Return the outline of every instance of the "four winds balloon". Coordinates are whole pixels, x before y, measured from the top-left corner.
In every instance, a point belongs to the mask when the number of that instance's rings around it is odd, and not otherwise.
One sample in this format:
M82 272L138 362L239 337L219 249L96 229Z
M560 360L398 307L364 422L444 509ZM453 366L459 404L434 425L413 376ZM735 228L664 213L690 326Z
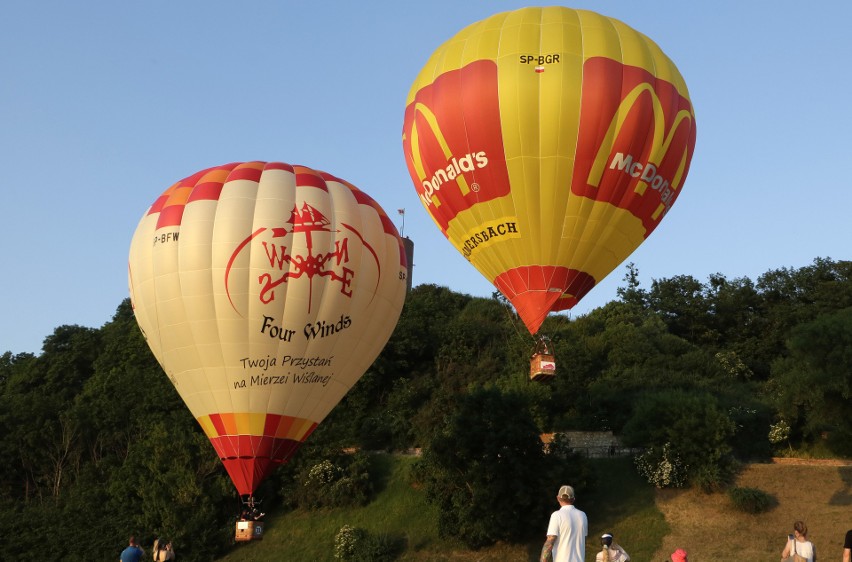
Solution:
M403 147L408 169L423 206L452 245L512 303L531 334L536 334L548 312L570 309L645 240L664 218L682 191L696 140L695 116L685 82L672 62L652 40L618 21L587 11L556 7L522 9L495 15L465 28L435 51L414 81L407 99L403 128Z
M129 259L129 287L135 316L153 353L213 445L240 495L249 497L275 466L288 460L367 369L387 342L398 320L406 293L406 257L395 227L381 207L367 194L345 181L323 172L284 163L246 162L208 168L174 184L157 199L141 219L132 240Z

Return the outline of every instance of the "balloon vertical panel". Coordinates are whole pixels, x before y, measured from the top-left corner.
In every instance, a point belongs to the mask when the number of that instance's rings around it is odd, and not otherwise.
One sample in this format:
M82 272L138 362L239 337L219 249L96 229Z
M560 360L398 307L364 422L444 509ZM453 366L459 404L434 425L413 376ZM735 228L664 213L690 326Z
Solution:
M652 40L615 19L587 11L548 6L501 13L466 27L436 50L415 79L407 99L403 125L403 149L411 177L423 205L448 240L511 301L532 334L536 332L548 312L572 307L636 248L654 230L680 193L695 143L695 118L685 83L674 65Z
M247 162L211 168L178 182L163 194L141 220L131 244L129 267L130 291L138 323L160 363L213 444L240 493L248 495L275 465L288 459L372 363L393 331L404 301L406 264L402 243L390 219L374 200L351 184L323 172L282 163Z

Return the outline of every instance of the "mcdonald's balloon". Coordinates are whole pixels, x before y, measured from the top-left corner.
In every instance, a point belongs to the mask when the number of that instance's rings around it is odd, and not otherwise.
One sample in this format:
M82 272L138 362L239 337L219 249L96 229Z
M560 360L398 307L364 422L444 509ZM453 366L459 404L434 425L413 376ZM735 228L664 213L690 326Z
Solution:
M532 335L536 333L548 312L570 309L650 235L677 200L688 172L696 138L695 117L685 82L670 59L649 38L616 20L592 12L547 6L501 13L467 27L436 50L416 78L407 99L403 127L403 147L408 169L424 207L453 246L511 301Z
M348 182L311 168L281 163L235 163L203 170L172 185L157 199L140 220L131 243L128 266L130 295L136 318L154 355L213 445L240 494L249 496L276 465L286 462L369 367L391 335L400 314L406 291L406 259L400 237L385 212L371 197Z

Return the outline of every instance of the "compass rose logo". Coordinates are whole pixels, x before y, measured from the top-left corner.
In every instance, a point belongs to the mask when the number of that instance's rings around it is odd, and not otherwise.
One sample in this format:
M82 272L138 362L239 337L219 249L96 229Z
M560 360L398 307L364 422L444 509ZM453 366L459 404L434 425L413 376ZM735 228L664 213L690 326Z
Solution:
M374 249L353 226L340 222L340 229L332 229L330 220L313 206L304 201L301 206L295 205L284 227L261 227L239 243L229 258L225 273L225 286L229 301L236 312L242 316L231 296L230 280L234 264L239 256L250 249L252 245L260 245L269 265L268 269L256 278L260 287L258 298L264 304L269 304L276 300L276 288L285 283L292 283L300 279L309 283L308 311L311 311L313 283L319 278L324 277L340 284L340 292L347 297L352 297L352 282L357 273L349 266L349 235L339 236L345 229L351 235L356 236L365 249L371 253L376 263L376 267L380 269L379 259ZM305 236L306 255L292 253L292 241L294 236ZM335 235L334 249L330 251L315 251L315 241L319 247L327 246L327 237L322 234Z

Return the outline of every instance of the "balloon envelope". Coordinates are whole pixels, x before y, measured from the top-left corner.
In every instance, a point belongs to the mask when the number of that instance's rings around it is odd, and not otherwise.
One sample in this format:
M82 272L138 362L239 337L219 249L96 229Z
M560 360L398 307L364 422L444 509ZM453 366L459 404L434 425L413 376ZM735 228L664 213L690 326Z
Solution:
M214 446L240 494L249 495L277 464L286 461L369 367L388 340L398 319L406 293L406 262L402 244L394 225L376 202L353 185L323 172L283 163L246 162L207 169L174 184L159 197L141 219L130 245L129 284L135 316L154 354Z
M588 11L549 6L501 13L467 27L436 50L418 75L408 95L403 126L403 147L408 169L422 203L449 241L512 302L530 332L536 333L548 312L571 308L646 239L659 224L679 196L690 165L696 137L695 118L686 85L675 66L653 41L619 21Z

